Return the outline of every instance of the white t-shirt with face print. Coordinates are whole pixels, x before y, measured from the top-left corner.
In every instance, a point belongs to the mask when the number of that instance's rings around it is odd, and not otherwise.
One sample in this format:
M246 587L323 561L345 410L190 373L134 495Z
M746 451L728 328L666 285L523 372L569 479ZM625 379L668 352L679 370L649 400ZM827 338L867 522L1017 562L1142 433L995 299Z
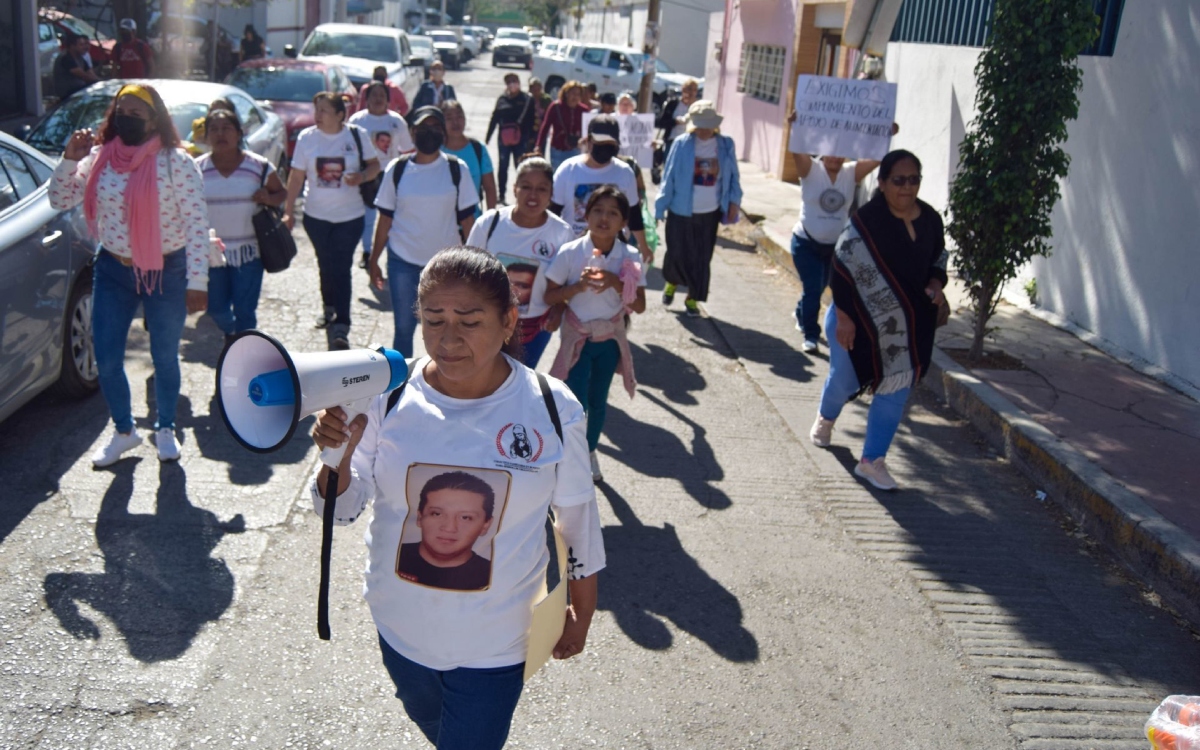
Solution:
M519 316L523 318L535 318L544 315L550 309L544 300L546 284L546 271L562 246L575 240L574 230L557 215L547 213L547 222L540 227L524 229L511 220L516 207L506 207L487 211L476 221L466 244L487 250L498 258L509 271L510 281L517 293ZM494 221L496 230L488 236Z

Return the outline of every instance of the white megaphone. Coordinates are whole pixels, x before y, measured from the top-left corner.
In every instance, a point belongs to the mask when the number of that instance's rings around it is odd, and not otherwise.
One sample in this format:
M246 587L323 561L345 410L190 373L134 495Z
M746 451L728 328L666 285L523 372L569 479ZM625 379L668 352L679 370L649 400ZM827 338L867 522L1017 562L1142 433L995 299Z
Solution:
M276 451L291 439L300 420L308 414L334 406L341 406L347 413L347 422L366 410L371 398L394 389L403 383L408 374L405 359L398 351L386 348L291 354L275 338L256 330L238 333L222 352L217 368L217 399L222 418L237 442L252 451L263 453ZM337 448L325 448L320 456L324 464L336 470L345 452L345 444Z

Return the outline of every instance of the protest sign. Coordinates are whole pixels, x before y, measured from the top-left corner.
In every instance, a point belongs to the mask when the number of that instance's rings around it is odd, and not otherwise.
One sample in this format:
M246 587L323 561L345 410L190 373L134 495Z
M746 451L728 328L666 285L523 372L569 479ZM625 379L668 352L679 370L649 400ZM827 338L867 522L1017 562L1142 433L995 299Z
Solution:
M620 126L620 154L634 157L640 166L647 168L652 167L653 153L653 144L655 137L654 115L650 114L614 115ZM589 123L598 113L586 111L583 115L582 124L585 134Z
M789 145L790 152L844 157L850 159L881 159L889 150L892 125L895 120L896 85L880 81L847 79L807 75L799 75L796 92L796 119L792 127Z

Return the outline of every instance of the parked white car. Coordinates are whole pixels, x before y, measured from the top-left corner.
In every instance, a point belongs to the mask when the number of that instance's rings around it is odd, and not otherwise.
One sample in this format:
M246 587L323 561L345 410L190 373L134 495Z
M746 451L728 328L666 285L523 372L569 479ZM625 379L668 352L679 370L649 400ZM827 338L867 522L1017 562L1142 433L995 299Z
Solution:
M493 46L493 52L492 63L494 67L498 66L502 63L517 63L526 68L531 68L534 57L534 51L527 32L523 29L511 27L502 27L497 30Z
M542 41L537 51L538 56L554 57L557 52L559 47L563 40L553 37L543 37Z
M424 79L424 65L419 56L413 54L406 31L387 27L352 24L331 23L318 25L305 41L299 53L299 58L318 60L339 66L357 89L371 80L375 67L383 65L387 70L389 80L399 87L411 102Z
M542 79L546 92L554 96L567 80L577 80L585 84L594 83L599 93L630 91L638 91L641 85L643 53L632 48L594 43L582 43L563 39L556 54L552 56L534 56L532 74ZM671 92L678 92L689 77L675 72L660 60L656 60L656 73L653 81L654 105L656 113ZM702 89L704 79L697 79Z
M462 36L463 44L468 53L470 59L476 57L482 52L482 43L472 28L463 26L465 27L457 27Z

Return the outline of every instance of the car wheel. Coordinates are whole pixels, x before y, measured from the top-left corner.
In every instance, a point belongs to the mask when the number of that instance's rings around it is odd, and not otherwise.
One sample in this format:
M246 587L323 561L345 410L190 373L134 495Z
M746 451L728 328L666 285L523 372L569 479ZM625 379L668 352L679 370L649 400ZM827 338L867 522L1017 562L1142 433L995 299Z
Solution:
M66 307L66 316L63 327L62 346L62 359L59 379L52 388L53 392L62 397L76 399L90 395L98 389L98 369L95 356L92 325L92 274L90 268L82 273L74 286Z
M546 83L545 92L553 99L557 99L559 91L566 81L558 76L552 76Z
M495 67L499 67L500 63L498 59L493 55L492 66Z

